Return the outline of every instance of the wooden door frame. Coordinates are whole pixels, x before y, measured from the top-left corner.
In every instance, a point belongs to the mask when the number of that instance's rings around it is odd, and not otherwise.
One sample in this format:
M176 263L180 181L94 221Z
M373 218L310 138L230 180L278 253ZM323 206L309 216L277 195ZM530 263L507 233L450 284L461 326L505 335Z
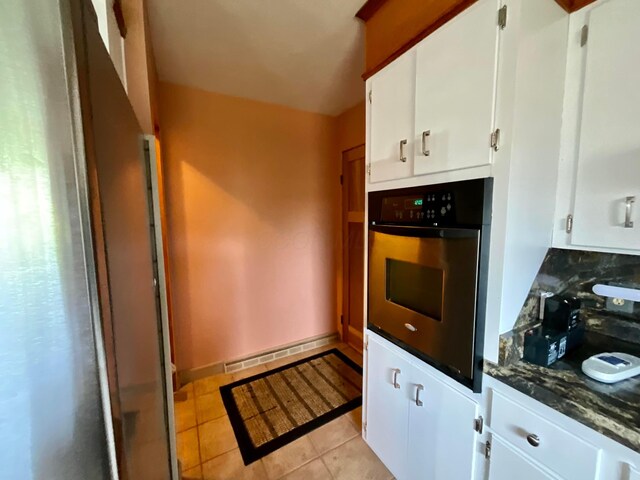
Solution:
M365 157L365 144L348 149L342 152L341 171L341 223L342 231L341 235L342 255L342 291L341 314L341 336L343 342L349 344L349 272L349 244L348 225L349 221L348 214L348 182L344 179L348 163ZM362 344L350 345L362 352ZM362 191L365 192L365 176L364 174L362 179L363 187ZM359 332L359 336L361 341L365 332ZM364 211L363 213L363 226L364 224Z

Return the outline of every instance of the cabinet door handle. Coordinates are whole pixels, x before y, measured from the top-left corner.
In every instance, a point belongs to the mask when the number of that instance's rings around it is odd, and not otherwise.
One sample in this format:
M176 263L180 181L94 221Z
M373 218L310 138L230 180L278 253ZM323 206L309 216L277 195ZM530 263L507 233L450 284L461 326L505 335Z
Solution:
M428 131L423 131L422 136L422 151L423 155L428 156L430 156L430 151L427 147L428 136L429 138L430 136L430 130L426 130Z
M529 434L526 438L528 443L532 446L534 447L538 447L540 444L540 439L537 435L533 434Z
M421 401L419 397L420 393L420 392L424 390L424 386L420 384L417 384L416 387L415 402L416 406L421 407L423 406L423 401Z
M399 145L400 151L400 161L402 162L406 162L407 160L407 158L404 151L404 147L407 143L407 139L402 139L404 140L401 140Z
M631 219L632 213L632 204L635 203L635 196L627 196L625 202L625 222L624 227L627 228L634 228L634 223Z
M398 375L402 372L401 371L399 368L394 368L396 369L392 369L393 373L393 378L392 380L393 386L395 389L399 389L400 387L400 385L397 380Z

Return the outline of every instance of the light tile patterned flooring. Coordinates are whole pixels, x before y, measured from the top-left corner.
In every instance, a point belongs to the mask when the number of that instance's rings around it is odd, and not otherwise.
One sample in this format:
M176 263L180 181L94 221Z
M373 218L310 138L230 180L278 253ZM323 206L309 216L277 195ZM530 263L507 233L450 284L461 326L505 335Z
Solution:
M218 390L219 386L334 348L338 348L357 363L362 364L362 355L344 344L337 343L308 351L232 374L222 374L210 377L188 384L181 389L188 394L185 401L175 403L178 455L182 463L184 480L377 480L389 480L393 477L361 438L361 407L348 413L249 465L244 466L235 438Z

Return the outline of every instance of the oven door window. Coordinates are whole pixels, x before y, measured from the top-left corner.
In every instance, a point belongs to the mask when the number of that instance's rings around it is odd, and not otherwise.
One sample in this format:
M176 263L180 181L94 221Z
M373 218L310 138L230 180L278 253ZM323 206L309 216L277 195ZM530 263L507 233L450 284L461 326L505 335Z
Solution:
M414 263L386 258L386 300L438 321L442 321L444 289L444 270L430 267Z

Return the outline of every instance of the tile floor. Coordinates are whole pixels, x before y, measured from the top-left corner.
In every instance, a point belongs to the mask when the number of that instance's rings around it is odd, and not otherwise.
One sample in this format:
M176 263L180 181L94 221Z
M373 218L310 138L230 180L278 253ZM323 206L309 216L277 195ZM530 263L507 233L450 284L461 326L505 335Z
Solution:
M311 350L232 374L221 374L196 381L183 387L188 397L185 401L175 403L178 455L182 463L183 480L389 480L393 477L361 438L361 407L321 427L248 466L243 464L232 429L218 391L219 386L336 347L358 363L362 364L362 356L348 346L338 343Z

